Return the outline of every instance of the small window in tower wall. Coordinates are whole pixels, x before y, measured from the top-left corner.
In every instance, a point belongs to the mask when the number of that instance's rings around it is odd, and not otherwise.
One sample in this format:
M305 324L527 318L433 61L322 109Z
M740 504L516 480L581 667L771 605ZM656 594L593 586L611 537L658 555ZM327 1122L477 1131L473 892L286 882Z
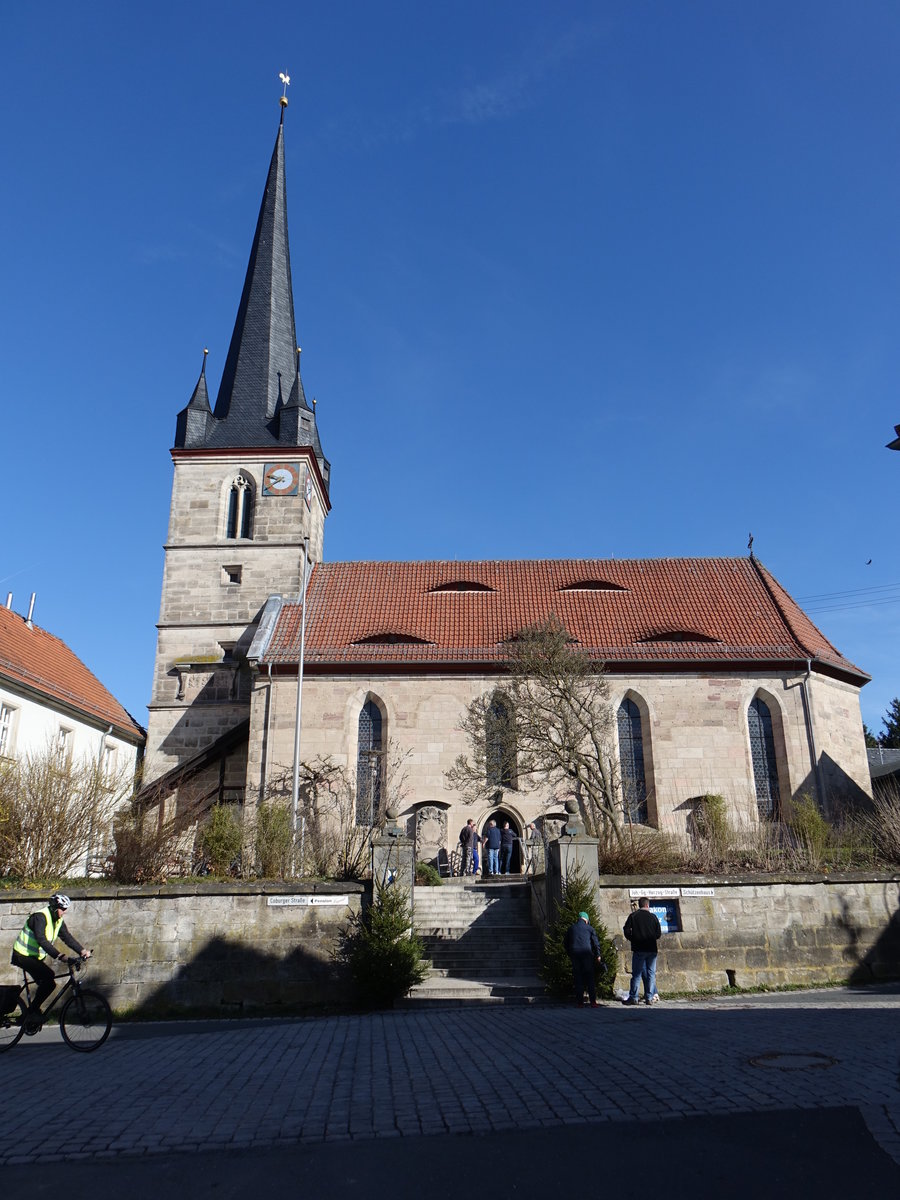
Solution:
M226 585L235 584L240 584L242 576L242 569L240 565L223 566L223 581Z

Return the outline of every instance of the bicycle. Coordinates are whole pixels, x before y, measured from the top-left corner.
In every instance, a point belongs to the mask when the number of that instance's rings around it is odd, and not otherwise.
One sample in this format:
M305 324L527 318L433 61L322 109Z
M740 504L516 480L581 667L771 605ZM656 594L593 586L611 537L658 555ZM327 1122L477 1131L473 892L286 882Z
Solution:
M36 1022L26 1022L25 1014L31 1002L31 990L37 986L23 970L24 984L0 986L0 1052L14 1047L24 1034L31 1036L42 1028L46 1018L67 993L72 992L59 1013L59 1026L64 1042L74 1050L88 1052L96 1050L106 1041L112 1027L112 1012L106 999L97 992L82 986L77 975L84 965L82 959L68 959L66 974L55 975L55 979L66 979L66 983L57 991Z

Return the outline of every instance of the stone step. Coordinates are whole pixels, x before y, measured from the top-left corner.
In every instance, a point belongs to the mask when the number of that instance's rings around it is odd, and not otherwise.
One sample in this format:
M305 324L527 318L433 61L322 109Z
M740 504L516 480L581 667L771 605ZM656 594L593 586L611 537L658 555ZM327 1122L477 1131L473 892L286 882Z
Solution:
M412 989L407 997L395 1003L395 1007L407 1008L420 1006L435 1007L443 1006L456 1007L472 1003L525 1005L549 1003L543 984L537 977L514 980L468 980L432 975L421 984Z

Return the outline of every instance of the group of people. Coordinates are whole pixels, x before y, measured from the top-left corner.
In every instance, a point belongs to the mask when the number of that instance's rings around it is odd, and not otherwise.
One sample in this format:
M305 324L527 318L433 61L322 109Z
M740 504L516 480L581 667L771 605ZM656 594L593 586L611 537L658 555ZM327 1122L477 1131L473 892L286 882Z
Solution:
M631 978L628 996L621 1002L627 1006L636 1006L639 1002L639 993L643 982L643 1001L648 1006L660 1001L656 986L656 966L661 928L658 917L651 911L648 897L640 897L637 909L630 913L623 927L623 934L632 946ZM595 973L595 962L600 964L600 975L606 973L599 936L591 925L588 913L580 912L577 919L566 932L564 944L571 961L576 1005L584 1005L586 990L591 1007L597 1007Z
M460 855L460 875L478 875L480 866L484 877L511 874L513 854L516 836L508 821L500 827L495 819L489 820L483 835L478 833L474 819L470 818L459 833ZM535 824L531 823L526 830L528 842L540 842L540 835ZM479 850L485 850L485 862L481 862Z

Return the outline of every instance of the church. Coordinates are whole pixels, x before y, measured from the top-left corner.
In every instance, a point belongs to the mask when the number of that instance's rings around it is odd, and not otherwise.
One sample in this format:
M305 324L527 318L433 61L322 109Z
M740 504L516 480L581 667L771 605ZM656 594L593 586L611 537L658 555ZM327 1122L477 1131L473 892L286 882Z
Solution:
M836 650L753 553L745 558L383 562L327 562L324 529L331 504L331 470L301 378L291 280L285 175L284 101L229 350L214 406L209 401L205 361L188 404L177 415L172 457L174 472L144 778L168 804L186 789L203 803L240 803L248 818L293 763L297 708L301 702L300 760L330 762L354 782L353 821L368 828L388 792L385 763L396 750L407 779L397 818L424 860L455 847L459 828L472 816L480 831L491 816L506 820L521 838L528 823L562 823L567 796L523 785L507 770L490 801L478 810L447 785L447 772L468 747L460 725L469 703L491 693L501 714L507 645L522 629L552 618L562 622L576 645L604 668L610 688L613 736L627 817L634 823L683 834L692 800L711 791L725 796L735 823L777 820L789 798L809 793L827 815L872 794L858 699L868 676ZM304 612L299 600L305 561L311 565Z

